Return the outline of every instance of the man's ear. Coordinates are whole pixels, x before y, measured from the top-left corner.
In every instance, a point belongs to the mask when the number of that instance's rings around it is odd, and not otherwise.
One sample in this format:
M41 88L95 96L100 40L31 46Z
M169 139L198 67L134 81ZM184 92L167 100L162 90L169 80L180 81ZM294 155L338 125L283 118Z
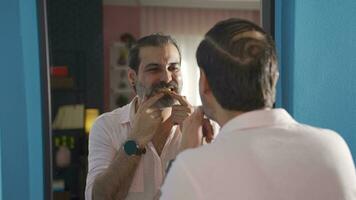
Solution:
M199 86L202 94L209 94L211 93L211 89L208 82L207 78L203 69L200 68L200 73Z
M275 77L275 81L273 87L276 87L277 84L279 79L279 72L276 72Z
M137 75L135 71L133 69L129 68L127 72L129 82L132 87L134 87L137 79Z

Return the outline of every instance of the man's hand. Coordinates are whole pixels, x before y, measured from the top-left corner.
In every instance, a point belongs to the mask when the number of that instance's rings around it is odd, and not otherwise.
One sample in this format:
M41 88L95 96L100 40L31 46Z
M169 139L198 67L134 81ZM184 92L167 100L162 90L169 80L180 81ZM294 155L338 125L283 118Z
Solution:
M205 139L206 143L211 143L214 138L214 132L213 127L209 119L208 118L204 118L202 124L202 128L203 136Z
M177 100L181 104L179 105L174 105L172 106L171 119L173 124L176 125L182 125L183 121L192 114L193 110L193 108L191 104L187 101L185 97L179 95L173 92L169 92L168 94L173 98Z
M209 143L212 141L214 134L213 129L210 123L209 119L204 119L204 116L203 111L201 107L198 107L189 117L184 120L182 127L182 139L181 144L180 151L182 151L189 148L195 148L201 145L202 145L203 138L205 137L206 142Z
M165 95L163 93L159 93L143 102L139 107L133 121L133 126L131 134L129 135L129 139L133 139L134 140L142 147L146 145L152 138L156 132L159 126L163 119L162 118L161 111L157 108L152 108L150 107Z

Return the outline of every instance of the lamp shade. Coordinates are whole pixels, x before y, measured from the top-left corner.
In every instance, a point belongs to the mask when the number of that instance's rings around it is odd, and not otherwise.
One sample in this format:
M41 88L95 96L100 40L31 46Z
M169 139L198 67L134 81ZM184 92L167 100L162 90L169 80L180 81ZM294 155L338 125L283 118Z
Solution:
M85 132L89 134L91 128L95 120L99 115L99 110L95 108L88 108L86 109L85 110Z

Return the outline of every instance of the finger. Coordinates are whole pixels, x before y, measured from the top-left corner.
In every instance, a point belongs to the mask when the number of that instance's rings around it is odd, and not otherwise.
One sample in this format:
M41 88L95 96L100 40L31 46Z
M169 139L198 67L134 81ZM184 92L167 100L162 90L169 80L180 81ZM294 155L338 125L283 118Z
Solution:
M149 113L151 115L160 116L162 112L159 110L155 110ZM148 110L150 110L149 108Z
M158 93L148 99L142 104L141 109L144 110L145 110L150 107L155 103L161 98L165 95L162 93Z
M173 105L172 108L175 109L190 109L189 106L181 105Z
M150 114L154 112L159 112L161 111L157 108L147 108L145 112L148 114Z
M158 114L152 114L149 116L153 119L159 118L161 116Z
M162 116L162 112L160 110L156 110L156 111L150 113L149 116L154 116L154 118L156 118Z
M179 112L181 113L177 113L170 115L173 117L182 117L186 118L186 117L190 116L190 114L185 112Z
M183 120L187 119L188 116L176 116L172 117L172 120L175 121L179 120Z
M190 107L179 105L173 105L172 108L172 112L175 111L175 112L182 111L189 112L190 113L194 110Z
M202 125L203 137L205 137L206 141L206 142L210 143L214 138L214 133L213 128L211 124L209 119L203 119Z
M173 109L171 113L171 115L175 116L173 115L179 115L186 114L190 115L193 113L188 109L175 110Z
M172 118L172 121L174 125L181 124L183 123L186 118L180 117L175 117L177 118Z
M205 134L203 135L209 136L213 136L214 134L213 128L209 119L205 118L204 118L202 122L203 129L205 132Z
M162 111L158 110L159 111L155 111L150 114L152 115L161 116L162 115Z
M157 117L153 119L158 123L159 123L163 121L163 117L161 116Z
M184 97L177 94L173 92L169 93L169 95L171 95L174 99L178 100L178 101L181 105L186 106L190 105L188 101Z
M186 120L188 118L183 118L179 117L177 118L172 118L172 121L174 125L181 124L183 124Z

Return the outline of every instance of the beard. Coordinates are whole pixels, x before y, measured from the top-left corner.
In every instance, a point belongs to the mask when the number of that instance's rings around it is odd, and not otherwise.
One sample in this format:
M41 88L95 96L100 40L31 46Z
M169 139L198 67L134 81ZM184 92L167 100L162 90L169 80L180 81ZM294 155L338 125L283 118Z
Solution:
M175 83L177 82L172 81L168 83L162 81L158 83L148 87L144 86L141 82L137 81L135 85L136 92L139 97L143 99L146 98L144 97L149 98L153 96L158 93L160 89L167 88L171 88L175 92L179 94L180 94L181 90L181 84ZM160 108L170 107L176 104L177 100L176 100L170 96L171 95L166 94L155 103L152 107L159 108Z

